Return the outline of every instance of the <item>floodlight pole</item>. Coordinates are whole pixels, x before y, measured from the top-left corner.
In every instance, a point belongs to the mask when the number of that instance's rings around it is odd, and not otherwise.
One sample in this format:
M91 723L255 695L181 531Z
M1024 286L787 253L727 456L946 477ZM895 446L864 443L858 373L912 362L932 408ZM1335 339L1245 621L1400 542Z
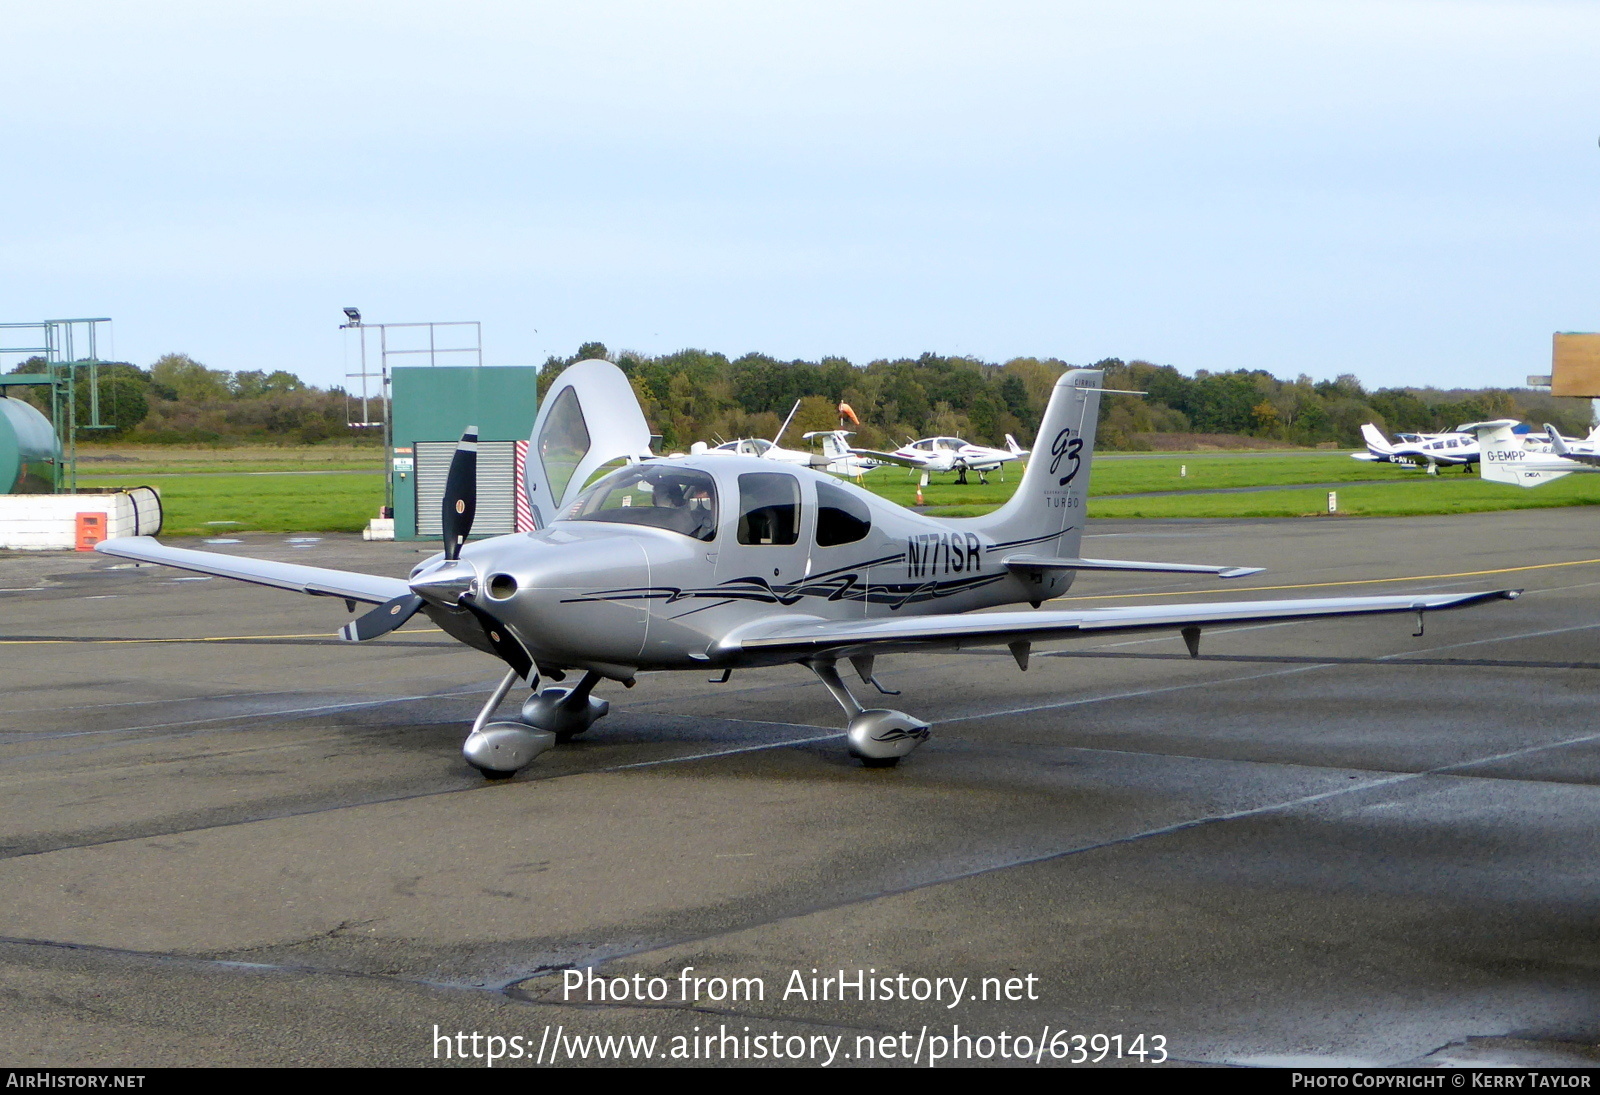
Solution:
M368 372L365 348L365 332L369 327L378 330L380 337L380 370L378 375L383 412L382 422L386 472L385 503L391 513L394 504L393 481L393 464L392 401L389 356L426 353L429 357L429 366L436 366L440 354L473 354L479 368L482 364L481 321L448 321L393 323L364 323L357 308L345 308L348 322L340 328L356 330L360 341L361 372L347 375L362 377L362 422L349 425L372 426L368 404L368 379L374 375ZM428 346L424 349L390 349L386 341L389 328L422 328L428 328ZM472 327L474 343L460 347L437 347L436 332L437 327Z

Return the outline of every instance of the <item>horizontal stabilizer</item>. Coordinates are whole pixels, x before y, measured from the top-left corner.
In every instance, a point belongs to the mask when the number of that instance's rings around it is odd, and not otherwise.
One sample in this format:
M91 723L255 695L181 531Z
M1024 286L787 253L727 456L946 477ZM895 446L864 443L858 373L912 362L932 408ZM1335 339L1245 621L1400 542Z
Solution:
M1078 558L1063 558L1024 554L1008 556L1003 562L1012 571L1075 570L1193 573L1213 574L1224 579L1240 577L1263 572L1264 568L1198 564L1168 563Z
M383 604L411 593L409 583L401 579L202 551L170 547L150 537L126 537L101 541L95 549L105 554L141 562L152 563L315 595L331 596L373 604Z

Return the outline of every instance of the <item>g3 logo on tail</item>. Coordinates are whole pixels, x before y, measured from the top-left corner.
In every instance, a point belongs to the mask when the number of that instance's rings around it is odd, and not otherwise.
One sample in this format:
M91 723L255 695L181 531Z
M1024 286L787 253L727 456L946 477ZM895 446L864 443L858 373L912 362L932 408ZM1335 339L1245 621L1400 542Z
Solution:
M1083 444L1081 437L1073 437L1071 427L1060 430L1051 445L1052 460L1049 473L1056 475L1064 458L1070 460L1071 464L1067 474L1059 478L1059 485L1064 487L1072 482L1079 470L1081 463L1081 451Z

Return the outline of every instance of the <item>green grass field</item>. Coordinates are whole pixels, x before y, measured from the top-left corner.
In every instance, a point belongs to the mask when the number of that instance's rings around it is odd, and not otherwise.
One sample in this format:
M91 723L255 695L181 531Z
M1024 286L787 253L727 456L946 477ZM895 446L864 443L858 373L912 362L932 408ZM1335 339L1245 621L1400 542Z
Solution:
M1352 460L1347 453L1287 453L1258 456L1163 455L1159 457L1097 459L1094 463L1088 514L1092 517L1191 518L1214 517L1285 517L1326 515L1326 489L1294 490L1297 484L1337 484L1339 514L1361 516L1439 514L1600 504L1600 476L1576 474L1532 490L1480 480L1476 474L1450 470L1431 477L1415 470ZM923 493L930 513L945 516L976 516L990 511L1010 497L1020 473L1008 470L1007 483L994 476L986 487L969 475L969 485L956 484L953 476L935 476ZM915 502L916 480L896 471L879 470L866 477L867 487L897 503L909 505ZM1104 497L1150 491L1207 491L1233 488L1280 486L1287 489L1233 494L1200 493L1142 498ZM1344 485L1379 480L1376 485Z
M286 471L344 471L383 470L385 452L380 446L328 445L309 446L241 446L230 448L170 446L79 446L78 477L117 477L186 474L215 474Z
M92 490L97 486L155 486L160 492L164 514L163 536L216 535L239 531L295 532L359 532L384 504L384 479L381 475L337 472L311 475L223 474L79 476L80 490Z
M1447 470L1432 478L1416 471L1352 460L1345 452L1285 452L1262 455L1169 454L1129 457L1105 454L1094 462L1089 516L1129 518L1229 518L1318 516L1326 514L1326 489L1294 489L1305 484L1337 484L1340 514L1358 516L1436 514L1600 504L1600 475L1573 475L1533 490L1481 481L1476 475ZM85 449L83 455L111 455L119 459L80 462L79 487L151 485L161 489L168 535L222 535L232 531L303 532L360 531L385 500L381 450L369 447L317 446L302 448L169 449L159 448ZM1008 467L1005 483L993 474L989 484L958 485L953 475L935 476L923 493L930 514L971 517L990 511L1012 495L1022 470ZM897 469L882 469L865 477L866 487L899 504L914 505L917 478ZM1105 497L1155 491L1203 491L1244 487L1280 487L1284 489L1232 494L1199 493L1140 498ZM1382 480L1379 485L1346 485L1363 481Z

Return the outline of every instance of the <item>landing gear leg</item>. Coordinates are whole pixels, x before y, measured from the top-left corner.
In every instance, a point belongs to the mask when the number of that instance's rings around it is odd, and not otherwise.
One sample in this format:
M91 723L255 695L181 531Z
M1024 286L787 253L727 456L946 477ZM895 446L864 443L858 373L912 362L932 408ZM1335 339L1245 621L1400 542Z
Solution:
M593 687L602 679L601 674L589 670L575 687L546 689L531 696L523 705L522 716L525 721L540 730L552 733L555 741L564 743L584 732L596 721L608 713L610 702L590 697Z
M491 722L491 717L520 676L515 670L509 670L478 715L463 745L463 754L468 763L479 770L487 779L508 779L556 743L556 735L518 722L505 721Z
M842 681L832 660L812 659L805 663L817 676L849 716L847 736L850 755L858 759L867 767L890 767L929 738L930 725L901 712L885 709L863 709Z

